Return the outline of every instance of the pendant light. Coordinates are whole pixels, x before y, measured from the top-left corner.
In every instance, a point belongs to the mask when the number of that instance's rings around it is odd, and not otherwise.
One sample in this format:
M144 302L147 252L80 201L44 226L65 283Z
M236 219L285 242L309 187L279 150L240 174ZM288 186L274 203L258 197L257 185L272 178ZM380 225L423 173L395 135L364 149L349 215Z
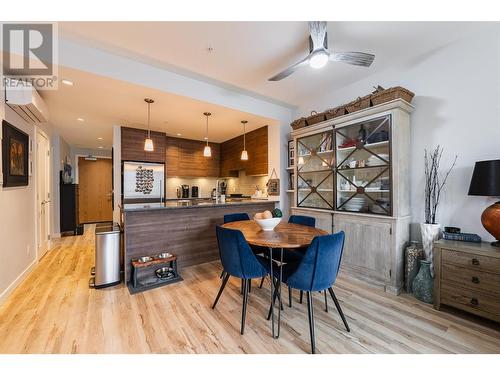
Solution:
M241 160L246 161L248 160L248 154L246 150L246 123L249 121L243 120L240 122L242 123L244 128L243 141L243 150L241 154Z
M203 113L206 117L206 137L205 135L206 141L206 146L204 147L203 156L206 157L211 157L211 149L208 142L208 120L210 115L211 117L211 113L209 112L205 112Z
M150 152L154 152L154 147L150 132L150 105L155 102L154 101L154 100L149 98L145 98L144 100L147 104L148 108L148 116L147 114L148 120L148 134L144 144L144 151Z

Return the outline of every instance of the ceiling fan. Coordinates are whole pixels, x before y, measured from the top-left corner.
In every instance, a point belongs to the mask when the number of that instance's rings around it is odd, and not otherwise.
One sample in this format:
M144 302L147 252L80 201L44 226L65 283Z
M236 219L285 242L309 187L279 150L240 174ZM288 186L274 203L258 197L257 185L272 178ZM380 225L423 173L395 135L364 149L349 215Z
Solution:
M331 52L328 50L327 31L327 22L321 21L314 21L309 23L309 29L310 33L309 42L309 55L300 61L272 77L267 80L270 81L279 81L287 77L299 69L308 65L317 69L323 67L330 61L340 62L358 66L369 67L372 63L376 55L360 52Z

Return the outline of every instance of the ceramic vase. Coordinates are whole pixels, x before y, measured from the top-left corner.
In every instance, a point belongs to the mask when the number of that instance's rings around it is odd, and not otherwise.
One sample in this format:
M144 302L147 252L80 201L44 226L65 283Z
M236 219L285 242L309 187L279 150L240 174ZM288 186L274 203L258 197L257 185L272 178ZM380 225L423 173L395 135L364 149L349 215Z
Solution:
M422 245L426 256L426 260L430 262L430 268L431 276L434 276L433 263L433 245L434 241L438 240L440 236L440 224L432 224L422 223L421 226Z
M419 271L417 275L414 279L412 284L412 288L414 296L419 300L426 303L433 303L433 278L430 271L431 263L428 261L420 260L420 267Z

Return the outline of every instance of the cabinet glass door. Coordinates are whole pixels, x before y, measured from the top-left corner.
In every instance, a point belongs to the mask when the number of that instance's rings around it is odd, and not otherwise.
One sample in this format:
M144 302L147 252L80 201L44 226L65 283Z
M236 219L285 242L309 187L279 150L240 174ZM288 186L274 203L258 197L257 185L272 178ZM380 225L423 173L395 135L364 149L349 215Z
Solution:
M391 117L388 115L383 117L361 122L335 129L336 159L336 185L337 190L336 209L341 211L358 212L385 215L391 215L392 211L391 155L390 150L390 133Z
M335 162L333 146L333 130L323 132L303 137L297 139L296 153L297 167L297 206L302 207L328 209L332 210L334 206L334 168Z

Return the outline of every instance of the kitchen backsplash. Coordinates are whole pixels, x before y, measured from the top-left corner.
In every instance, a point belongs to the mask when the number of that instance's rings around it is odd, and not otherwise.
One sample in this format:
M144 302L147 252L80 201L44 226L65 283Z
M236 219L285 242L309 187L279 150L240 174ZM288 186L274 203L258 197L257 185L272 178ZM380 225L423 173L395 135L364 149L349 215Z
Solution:
M177 198L177 188L181 185L185 184L190 186L190 195L191 193L191 186L199 186L199 197L204 198L210 198L212 190L216 185L217 180L223 180L220 178L211 177L201 178L191 178L167 177L167 186L166 191L167 195L167 199ZM244 195L253 195L255 191L255 187L258 186L261 190L266 188L266 185L268 178L267 176L246 176L245 171L243 170L239 172L239 177L229 178L224 178L227 182L227 194L236 193L240 193Z

